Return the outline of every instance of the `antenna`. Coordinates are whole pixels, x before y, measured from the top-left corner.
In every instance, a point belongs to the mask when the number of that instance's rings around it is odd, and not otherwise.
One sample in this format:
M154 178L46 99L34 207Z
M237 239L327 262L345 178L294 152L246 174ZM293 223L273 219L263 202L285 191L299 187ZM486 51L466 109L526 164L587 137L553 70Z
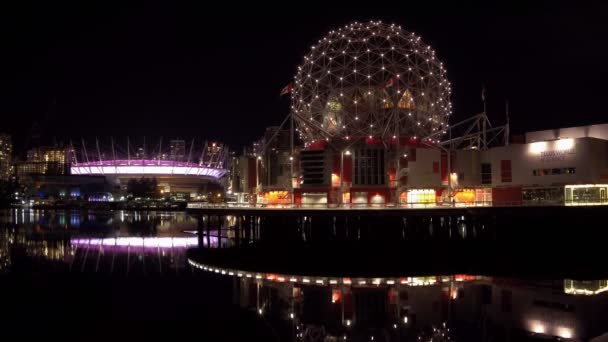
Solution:
M102 161L99 145L99 142L96 136L96 145L99 159L100 165Z
M111 139L111 147L113 155L114 164L116 167L116 155L114 147L113 138L112 136Z
M187 162L189 163L191 162L191 158L194 144L194 139L192 139L191 145L189 153Z
M162 164L161 163L162 153L162 137L160 137L159 148L158 161L158 165Z

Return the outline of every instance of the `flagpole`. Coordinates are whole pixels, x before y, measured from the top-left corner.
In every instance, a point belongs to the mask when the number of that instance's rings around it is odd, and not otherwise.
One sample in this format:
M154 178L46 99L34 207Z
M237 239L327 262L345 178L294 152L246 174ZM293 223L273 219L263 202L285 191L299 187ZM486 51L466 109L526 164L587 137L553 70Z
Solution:
M484 150L487 149L486 132L486 124L487 118L486 107L485 90L485 86L486 85L482 84L482 91L481 95L483 104L483 117L482 128L483 148Z
M505 132L505 146L509 146L510 125L509 110L509 105L508 100L505 100L506 121Z
M485 91L485 86L486 85L482 84L482 89L481 96L483 107L483 113L486 114L486 108Z

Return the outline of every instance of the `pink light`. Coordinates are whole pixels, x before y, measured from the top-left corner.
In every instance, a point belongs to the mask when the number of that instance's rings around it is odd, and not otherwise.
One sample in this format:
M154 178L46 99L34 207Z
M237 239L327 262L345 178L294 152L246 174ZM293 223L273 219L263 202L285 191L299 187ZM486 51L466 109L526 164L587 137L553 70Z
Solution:
M147 249L162 248L179 248L184 249L188 247L194 247L198 246L198 237L147 237L143 238L139 237L119 237L117 238L106 238L102 239L98 238L92 238L88 239L80 238L72 239L71 244L75 246L85 247L90 246L99 246L101 245L111 247L142 247ZM217 237L211 237L211 244L217 244Z
M130 242L129 238L117 238L116 241L116 245L119 246L127 246L131 243Z
M225 175L226 170L222 169L199 166L198 164L192 163L172 161L140 160L111 160L111 161L76 163L72 164L70 174L95 175L109 175L132 174L142 175L145 174L163 174L201 176L207 176L215 178L220 178Z

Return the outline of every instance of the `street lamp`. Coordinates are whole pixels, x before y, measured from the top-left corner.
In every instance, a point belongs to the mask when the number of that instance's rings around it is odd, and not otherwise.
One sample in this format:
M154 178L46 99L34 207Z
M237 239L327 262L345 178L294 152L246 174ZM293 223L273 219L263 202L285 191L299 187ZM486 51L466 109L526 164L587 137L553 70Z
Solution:
M291 189L291 205L293 205L295 201L294 200L294 176L293 171L294 173L293 166L293 159L294 159L292 155L291 154L289 158L290 164L289 185L289 186Z
M344 198L342 191L343 191L343 180L344 174L343 170L344 162L344 155L350 156L351 154L350 150L346 150L341 152L341 156L340 175L340 193L342 197L341 202L343 202L343 198Z
M258 193L259 185L259 164L262 158L261 156L258 156L256 162L256 194Z

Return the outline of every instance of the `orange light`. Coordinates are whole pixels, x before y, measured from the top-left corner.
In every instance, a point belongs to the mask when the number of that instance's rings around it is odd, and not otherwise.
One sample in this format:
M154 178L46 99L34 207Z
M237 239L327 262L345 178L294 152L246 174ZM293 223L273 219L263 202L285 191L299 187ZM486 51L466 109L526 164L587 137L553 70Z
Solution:
M288 191L284 191L280 190L282 191L268 191L263 194L264 199L266 200L267 204L290 204L291 200L290 196Z
M451 289L450 297L454 300L457 299L457 290L455 289Z
M463 203L474 203L475 199L475 191L472 189L463 189L455 194L454 197L456 202Z
M335 187L341 186L340 185L340 176L334 173L332 173L331 178L332 182L332 186Z
M341 299L341 294L340 290L335 289L333 290L332 291L332 300L331 298L332 304L333 304L340 301Z

